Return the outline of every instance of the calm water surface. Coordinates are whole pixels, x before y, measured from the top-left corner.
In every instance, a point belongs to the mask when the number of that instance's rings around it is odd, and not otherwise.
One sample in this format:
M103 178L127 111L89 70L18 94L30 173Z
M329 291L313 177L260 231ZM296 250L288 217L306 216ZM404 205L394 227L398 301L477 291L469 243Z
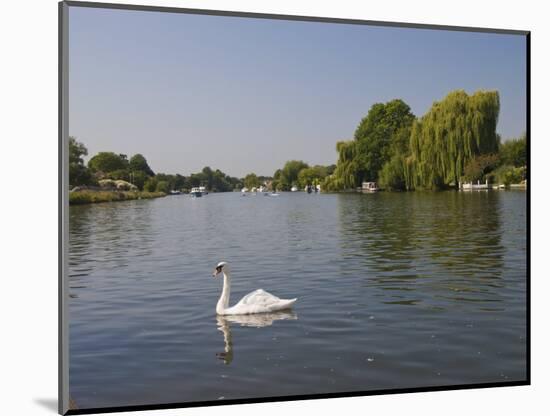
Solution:
M497 191L466 193L449 192L431 193L327 194L284 193L277 197L253 196L241 197L239 193L213 194L195 199L185 195L149 200L70 207L70 394L80 408L181 402L522 380L526 377L526 193ZM292 312L269 315L226 318L216 317L215 308L223 281L210 277L215 264L222 260L229 261L232 271L232 304L252 290L262 288L282 298L299 298Z

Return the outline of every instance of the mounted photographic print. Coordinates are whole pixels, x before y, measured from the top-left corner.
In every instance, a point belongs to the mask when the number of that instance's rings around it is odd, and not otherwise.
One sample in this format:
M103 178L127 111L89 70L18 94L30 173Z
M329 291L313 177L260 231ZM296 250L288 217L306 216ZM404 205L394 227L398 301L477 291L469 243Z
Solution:
M60 414L71 414L472 388L525 385L530 383L529 325L529 32L292 16L77 2L60 2Z

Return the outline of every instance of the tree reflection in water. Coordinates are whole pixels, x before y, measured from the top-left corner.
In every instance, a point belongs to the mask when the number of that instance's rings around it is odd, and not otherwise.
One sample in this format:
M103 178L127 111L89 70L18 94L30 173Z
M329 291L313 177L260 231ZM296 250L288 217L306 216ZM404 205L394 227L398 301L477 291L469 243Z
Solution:
M445 302L476 302L481 307L500 300L495 290L505 284L501 279L504 263L503 259L505 251L502 243L501 196L498 192L414 192L408 193L386 193L363 195L340 195L340 215L343 237L341 246L343 258L350 262L359 262L365 271L364 284L384 291L383 302L388 304L421 305L441 308ZM348 270L358 270L356 266Z

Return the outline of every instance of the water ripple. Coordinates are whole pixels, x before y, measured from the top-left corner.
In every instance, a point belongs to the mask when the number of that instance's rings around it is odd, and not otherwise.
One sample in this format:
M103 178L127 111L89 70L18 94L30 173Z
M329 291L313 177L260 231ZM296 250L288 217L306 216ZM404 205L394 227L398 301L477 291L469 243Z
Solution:
M258 197L243 198L238 194L212 194L196 200L183 195L147 201L132 201L70 207L69 281L70 293L70 393L81 408L269 396L514 380L525 378L525 313L526 241L525 192L427 193L418 192L365 195L308 195L304 193L284 193L278 198ZM231 262L233 274L232 303L253 289L262 288L284 298L299 297L293 316L260 321L216 320L214 308L221 289L219 280L211 278L212 267L221 259Z

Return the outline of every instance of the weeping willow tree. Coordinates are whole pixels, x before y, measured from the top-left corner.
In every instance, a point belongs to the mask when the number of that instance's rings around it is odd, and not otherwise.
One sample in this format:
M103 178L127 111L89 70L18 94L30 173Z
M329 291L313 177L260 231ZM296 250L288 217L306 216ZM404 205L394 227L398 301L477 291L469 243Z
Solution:
M439 188L452 184L456 186L463 175L466 164L477 155L494 153L498 151L498 138L496 130L500 105L498 91L479 91L470 96L462 90L450 92L442 101L435 103L427 114L413 123L410 140L409 172L407 176L407 188Z
M338 154L338 158L336 167L332 175L328 176L325 180L323 188L327 190L340 190L353 188L357 185L359 172L357 157L358 150L356 141L351 140L349 141L341 141L337 142L336 147Z

